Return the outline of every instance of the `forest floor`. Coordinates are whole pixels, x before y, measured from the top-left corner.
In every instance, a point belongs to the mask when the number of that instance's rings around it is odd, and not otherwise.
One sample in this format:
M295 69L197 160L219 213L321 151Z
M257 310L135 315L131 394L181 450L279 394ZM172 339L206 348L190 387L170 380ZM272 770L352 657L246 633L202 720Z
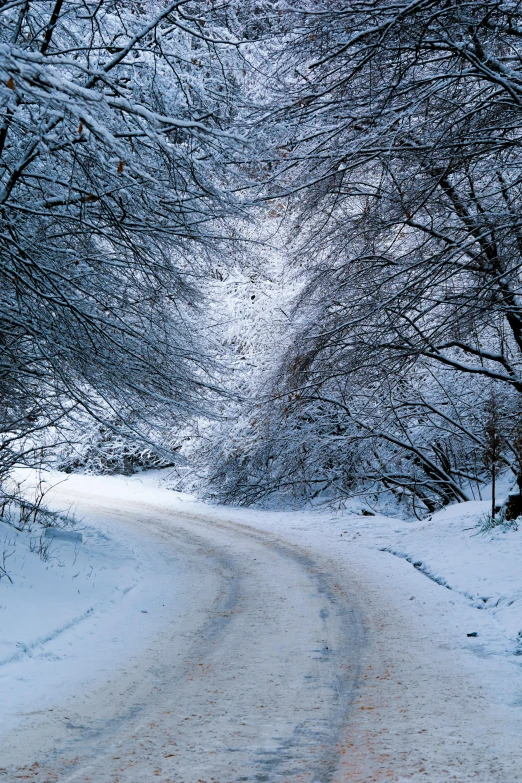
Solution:
M0 780L112 783L234 783L241 780L316 783L407 781L510 783L521 780L522 687L522 530L498 528L483 534L478 526L489 504L475 502L450 507L424 522L406 522L387 517L325 512L275 512L210 506L165 488L161 472L126 478L73 476L55 489L51 501L56 508L75 507L84 542L55 541L42 561L29 538L0 523L0 540L12 581L0 580L0 744Z

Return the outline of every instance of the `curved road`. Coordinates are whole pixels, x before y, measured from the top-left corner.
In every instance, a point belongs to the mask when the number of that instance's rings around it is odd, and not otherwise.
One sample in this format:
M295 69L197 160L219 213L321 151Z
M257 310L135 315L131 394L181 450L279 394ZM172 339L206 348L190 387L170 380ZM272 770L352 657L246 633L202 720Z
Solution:
M147 652L105 683L45 714L32 716L4 743L0 779L94 783L222 783L252 782L321 783L405 781L509 783L520 780L520 723L513 724L513 712L491 707L487 695L460 667L458 658L441 644L433 655L433 642L419 641L419 627L411 624L406 611L397 608L361 562L339 560L241 524L175 513L158 504L80 496L62 485L58 496L79 503L79 510L119 520L158 542L158 551L177 563L184 587L177 608L159 636L149 640ZM446 591L412 573L432 604Z
M147 535L156 535L164 550L173 549L183 576L186 609L149 646L148 654L106 688L76 700L46 718L39 717L9 741L9 761L27 755L27 739L30 733L32 752L39 764L24 771L36 780L90 781L146 783L155 780L185 783L286 780L325 783L332 780L337 766L337 745L359 674L359 660L365 637L360 614L353 602L307 553L245 527L168 515L164 510L127 503L81 498L79 509L95 508L107 518L124 516L127 524L146 528ZM63 491L59 494L74 500L74 495Z

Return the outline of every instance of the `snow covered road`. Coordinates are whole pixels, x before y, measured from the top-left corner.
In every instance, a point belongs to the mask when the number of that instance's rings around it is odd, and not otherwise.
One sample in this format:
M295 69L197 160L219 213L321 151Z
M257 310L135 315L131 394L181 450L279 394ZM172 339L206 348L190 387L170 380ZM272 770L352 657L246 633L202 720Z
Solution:
M476 673L483 673L494 687L504 670L454 645L469 607L449 601L452 594L392 555L347 546L295 524L284 524L285 516L222 510L218 514L180 506L166 490L149 492L117 480L78 477L58 489L56 499L74 501L86 519L103 519L107 527L125 525L130 537L147 539L149 547L157 547L157 570L175 569L175 581L158 579L156 600L135 609L135 623L141 628L142 648L125 650L125 638L120 639L120 662L44 709L27 711L13 730L2 737L1 780L90 781L97 783L235 783L239 781L326 783L416 780L509 783L520 780L522 712L519 704L496 698ZM154 613L161 613L161 623L155 625ZM176 596L161 594L176 587Z
M174 552L183 575L183 591L176 610L159 635L149 641L147 652L101 690L77 695L65 705L55 705L51 713L29 718L4 744L13 775L12 761L38 761L33 778L56 776L59 780L144 781L157 779L189 782L286 779L330 780L336 764L335 742L340 738L346 708L353 696L364 635L359 613L310 557L296 548L229 525L217 525L165 514L164 510L131 502L100 500L92 496L79 502L80 510L94 509L98 517L124 516L130 527L147 526L148 533Z

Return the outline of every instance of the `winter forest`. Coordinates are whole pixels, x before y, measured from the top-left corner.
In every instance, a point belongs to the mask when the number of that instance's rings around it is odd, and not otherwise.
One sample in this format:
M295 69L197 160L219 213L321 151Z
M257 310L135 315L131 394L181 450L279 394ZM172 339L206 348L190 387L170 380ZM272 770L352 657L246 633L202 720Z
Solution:
M451 503L482 499L481 489L508 474L514 489L505 506L491 512L518 518L522 480L522 3L515 0L287 0L0 0L0 229L1 257L0 473L3 506L17 500L12 469L50 465L64 472L124 474L169 466L173 487L222 504L296 507L316 502L339 507L356 497L369 508L421 519Z

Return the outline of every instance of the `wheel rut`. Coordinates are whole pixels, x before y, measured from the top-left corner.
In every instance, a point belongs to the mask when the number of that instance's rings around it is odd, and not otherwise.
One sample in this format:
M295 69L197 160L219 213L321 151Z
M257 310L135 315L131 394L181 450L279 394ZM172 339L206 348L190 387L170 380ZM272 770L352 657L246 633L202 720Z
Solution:
M36 720L25 728L36 738L31 763L10 765L9 774L23 774L27 780L87 781L94 783L235 783L239 781L301 781L305 783L331 783L338 765L338 747L360 675L360 659L366 640L360 612L355 602L309 552L236 523L217 523L197 517L182 517L145 504L119 502L117 510L109 501L80 499L80 508L88 516L93 507L109 524L113 515L157 538L159 548L175 550L184 576L186 612L174 617L159 637L150 640L148 654L125 669L125 674L115 673L110 696L93 683L92 692L58 708L72 717L66 730L54 720L43 733Z

